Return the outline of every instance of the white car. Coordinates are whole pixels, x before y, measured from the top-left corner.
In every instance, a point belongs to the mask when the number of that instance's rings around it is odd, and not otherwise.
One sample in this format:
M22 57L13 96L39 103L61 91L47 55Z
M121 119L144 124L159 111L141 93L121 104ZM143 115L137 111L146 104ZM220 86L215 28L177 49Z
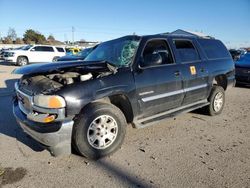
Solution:
M62 56L65 56L66 52L65 48L61 47L57 47L48 45L28 45L16 50L10 50L5 52L3 57L5 61L9 62L13 64L21 66L26 65L30 63L50 62L54 61L58 58Z

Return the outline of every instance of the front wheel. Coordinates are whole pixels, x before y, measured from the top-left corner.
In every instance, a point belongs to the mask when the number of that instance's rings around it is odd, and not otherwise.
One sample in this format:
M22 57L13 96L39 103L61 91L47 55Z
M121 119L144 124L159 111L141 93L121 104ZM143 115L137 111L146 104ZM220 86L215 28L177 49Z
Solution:
M208 99L208 101L211 103L207 106L207 110L208 114L212 116L217 115L221 113L224 107L225 101L225 93L224 89L220 86L214 86L212 89L210 96Z
M21 56L17 58L17 65L19 66L23 66L28 64L28 59L25 57Z
M88 158L93 159L97 159L111 154L120 148L123 142L125 136L126 130L126 120L123 114L120 109L115 106L111 104L101 103L90 104L87 108L86 107L83 111L76 119L73 131L73 145L80 154Z

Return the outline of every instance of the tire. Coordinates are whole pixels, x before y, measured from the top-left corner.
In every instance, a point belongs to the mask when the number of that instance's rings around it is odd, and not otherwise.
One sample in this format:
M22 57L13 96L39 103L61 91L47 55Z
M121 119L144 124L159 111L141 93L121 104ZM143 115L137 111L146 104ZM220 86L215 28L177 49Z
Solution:
M27 58L23 56L21 56L17 58L17 65L20 66L24 66L28 64L29 63Z
M220 86L214 86L211 91L211 93L208 99L208 100L210 103L206 108L207 113L211 116L220 115L224 107L225 101L225 93L224 89Z
M103 103L93 103L83 110L83 112L79 114L76 118L73 130L73 135L72 137L73 145L78 152L82 155L88 158L95 160L107 156L111 154L120 148L123 142L126 132L126 125L127 123L123 113L122 113L120 109L115 106L111 104Z
M57 56L55 57L53 57L52 62L56 62L58 58L61 58Z

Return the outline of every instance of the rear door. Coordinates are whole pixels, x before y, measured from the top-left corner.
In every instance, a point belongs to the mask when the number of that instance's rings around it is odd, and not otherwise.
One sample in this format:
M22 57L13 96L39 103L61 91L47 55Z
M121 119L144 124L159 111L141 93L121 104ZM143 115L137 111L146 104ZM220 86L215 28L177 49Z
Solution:
M209 79L208 75L208 70L206 64L202 61L203 57L202 58L202 53L199 53L199 50L196 45L197 44L195 39L194 39L173 38L175 39L172 39L173 45L175 49L177 61L181 63L182 67L183 84L185 93L185 96L182 105L184 105L196 102L207 98L209 89L208 79Z
M31 62L51 62L55 54L54 51L53 47L47 46L37 46L33 47L30 51L29 60Z
M54 57L56 56L55 52L53 47L49 46L42 46L42 50L41 55L43 57L43 61L46 62L52 62Z
M162 59L162 63L157 65L152 65L148 64L143 66L142 63L139 63L139 71L135 72L136 93L138 102L139 112L139 117L146 117L174 108L179 107L183 101L184 95L183 89L181 69L180 65L175 63L173 56L168 44L167 40L163 39L155 39L147 42L141 54L141 58L145 60L147 55L156 53L160 54Z

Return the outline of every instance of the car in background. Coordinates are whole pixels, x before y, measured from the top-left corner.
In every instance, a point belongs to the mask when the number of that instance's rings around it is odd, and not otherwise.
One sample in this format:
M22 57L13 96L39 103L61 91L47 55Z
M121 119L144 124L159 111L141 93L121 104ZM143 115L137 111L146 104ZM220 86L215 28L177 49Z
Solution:
M96 47L96 46L91 48L87 48L81 51L75 55L68 55L58 58L57 61L75 61L84 60Z
M16 50L11 50L5 51L3 56L4 60L13 64L17 65L22 66L26 65L30 63L50 62L54 61L60 57L64 56L66 53L66 51L64 47L59 47L48 45L28 45Z
M246 53L245 55L241 56L241 57L238 61L237 60L235 64L236 76L235 74L236 81L236 85L250 85L250 52Z
M4 60L4 55L5 51L12 50L12 48L2 48L0 51L0 60Z
M0 60L3 60L4 49L1 49L0 52Z
M74 55L78 54L81 50L80 48L73 47L71 48L66 48L66 55Z
M241 52L238 50L234 49L230 49L229 51L231 55L233 60L236 61L240 58Z

